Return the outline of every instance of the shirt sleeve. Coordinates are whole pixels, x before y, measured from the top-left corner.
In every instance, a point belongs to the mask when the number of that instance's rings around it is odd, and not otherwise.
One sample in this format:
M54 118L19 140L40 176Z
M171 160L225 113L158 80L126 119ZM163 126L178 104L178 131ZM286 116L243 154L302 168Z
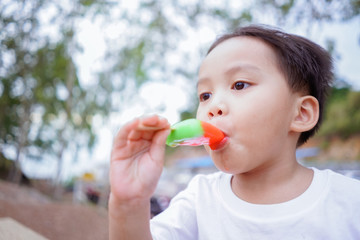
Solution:
M158 215L153 218L150 222L152 236L154 240L177 240L196 239L198 234L197 220L196 213L196 197L198 185L198 177L194 177L190 182L188 186L185 190L181 192L172 199L168 208L164 211Z

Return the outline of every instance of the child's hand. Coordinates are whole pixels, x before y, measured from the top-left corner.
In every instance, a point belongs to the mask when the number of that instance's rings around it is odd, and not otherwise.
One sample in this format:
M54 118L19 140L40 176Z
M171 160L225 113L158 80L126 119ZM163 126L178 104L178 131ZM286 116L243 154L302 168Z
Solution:
M134 120L123 127L119 132L115 138L111 155L110 176L111 193L113 198L120 202L139 201L148 201L154 192L158 181L162 171L163 165L166 138L169 133L170 126L167 120L154 116Z

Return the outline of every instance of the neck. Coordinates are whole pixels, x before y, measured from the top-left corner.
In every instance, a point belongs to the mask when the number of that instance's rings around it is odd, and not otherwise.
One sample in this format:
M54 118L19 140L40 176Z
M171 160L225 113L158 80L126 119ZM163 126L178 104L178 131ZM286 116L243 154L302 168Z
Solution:
M260 167L249 172L234 175L231 184L233 191L238 197L245 201L256 204L274 204L288 201L301 195L310 186L313 176L313 171L300 165L294 157L290 162L288 158L286 161L275 161L275 163Z

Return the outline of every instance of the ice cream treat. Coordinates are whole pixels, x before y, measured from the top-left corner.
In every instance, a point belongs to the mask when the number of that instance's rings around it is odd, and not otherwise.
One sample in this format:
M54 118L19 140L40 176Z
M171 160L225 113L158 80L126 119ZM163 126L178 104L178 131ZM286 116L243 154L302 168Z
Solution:
M166 144L173 147L180 145L196 146L203 145L209 145L212 150L216 150L220 145L226 138L223 132L214 126L206 122L195 119L188 119L177 123L171 126L171 131L167 139Z

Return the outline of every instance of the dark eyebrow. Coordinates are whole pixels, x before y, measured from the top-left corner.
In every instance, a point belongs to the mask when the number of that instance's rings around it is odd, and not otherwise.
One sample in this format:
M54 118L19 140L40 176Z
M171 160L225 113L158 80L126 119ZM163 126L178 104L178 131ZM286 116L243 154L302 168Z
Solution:
M247 72L251 72L259 74L260 73L260 69L257 66L249 64L240 63L236 63L229 67L225 72L226 75L231 75L237 72L243 71Z

